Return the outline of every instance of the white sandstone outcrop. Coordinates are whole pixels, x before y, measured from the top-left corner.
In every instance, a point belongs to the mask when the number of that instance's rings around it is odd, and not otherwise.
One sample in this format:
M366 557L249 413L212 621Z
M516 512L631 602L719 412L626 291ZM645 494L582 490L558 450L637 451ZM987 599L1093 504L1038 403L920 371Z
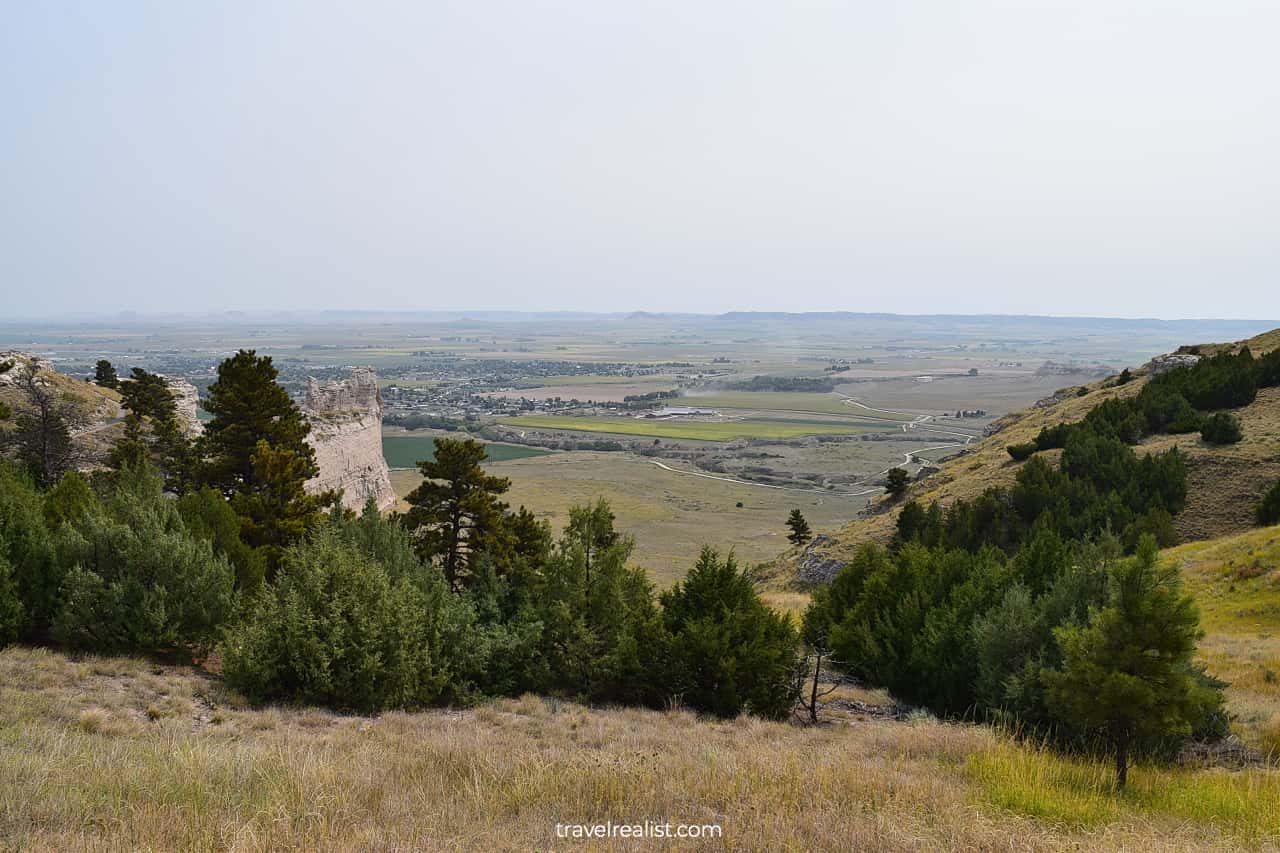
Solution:
M178 421L186 437L193 438L200 435L203 431L203 425L197 415L199 398L198 390L192 383L181 377L162 376L174 398Z
M1193 366L1201 360L1199 355L1188 353L1172 353L1158 356L1152 359L1145 367L1153 377L1176 369Z
M0 373L0 385L13 385L17 383L20 369L26 364L34 362L37 372L54 372L53 363L47 359L34 354L16 350L8 350L0 352L0 365L8 365L8 369Z
M344 507L359 511L371 496L381 510L389 508L397 499L390 483L389 470L382 453L382 400L378 389L376 374L372 368L356 368L348 379L323 384L309 377L307 398L302 408L311 423L311 431L308 440L314 449L320 474L306 484L308 491L342 490Z

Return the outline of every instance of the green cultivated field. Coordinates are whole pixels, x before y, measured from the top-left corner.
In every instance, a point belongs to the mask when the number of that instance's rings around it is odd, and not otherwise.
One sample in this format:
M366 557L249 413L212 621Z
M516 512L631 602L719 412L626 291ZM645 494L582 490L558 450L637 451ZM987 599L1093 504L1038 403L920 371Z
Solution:
M543 429L616 434L661 438L712 441L725 441L741 438L763 438L786 439L815 435L854 435L882 430L884 425L838 421L790 420L763 418L746 418L739 420L655 420L651 419L533 415L499 421L506 426L516 428Z
M405 435L383 436L383 453L389 467L393 469L415 469L418 461L434 458L434 439L439 436L432 434L419 436ZM496 462L546 455L553 451L520 445L497 443L486 443L486 449L489 461Z
M865 415L896 420L911 421L911 416L876 410L869 411L851 403L834 393L724 391L705 395L694 394L671 402L675 404L718 409L723 408L845 415L856 417Z

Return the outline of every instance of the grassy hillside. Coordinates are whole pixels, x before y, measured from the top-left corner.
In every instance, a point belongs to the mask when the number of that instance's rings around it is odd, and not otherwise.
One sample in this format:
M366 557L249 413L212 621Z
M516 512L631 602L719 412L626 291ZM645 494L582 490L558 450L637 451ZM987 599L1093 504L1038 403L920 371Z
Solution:
M555 836L556 822L664 822L720 825L724 836L703 849L1251 850L1280 838L1280 776L1276 771L1138 767L1124 797L1110 793L1110 767L1053 756L982 727L919 720L903 722L851 714L819 728L754 720L704 721L682 711L598 710L528 696L475 708L362 718L309 709L248 709L206 672L124 658L71 658L39 650L8 649L0 657L0 847L19 849L541 849L567 845ZM587 849L651 849L653 841L586 844Z
M74 434L77 444L91 461L106 453L122 431L122 415L119 393L111 389L103 388L92 383L42 368L39 373L40 380L55 388L61 397L73 403L86 419L85 427ZM0 402L4 403L16 413L24 409L27 400L19 389L9 384L0 384ZM6 422L0 421L0 431L12 428L12 421Z
M1134 449L1139 453L1164 451L1177 445L1187 456L1187 508L1174 520L1183 541L1203 540L1244 532L1252 526L1253 508L1259 496L1280 479L1280 388L1263 388L1252 405L1235 410L1244 430L1244 440L1229 447L1212 447L1201 441L1198 434L1153 436ZM991 486L1011 486L1019 466L1007 455L1006 446L1031 441L1044 427L1081 420L1091 409L1108 399L1138 395L1148 379L1144 372L1135 370L1135 380L1119 387L1108 380L1066 389L1028 409L1007 415L995 424L995 432L942 464L936 473L912 485L906 497L927 504L975 497ZM896 522L896 507L882 498L862 516L834 532L819 554L826 559L848 559L859 544L868 541L888 542ZM1258 355L1280 347L1280 329L1234 344L1204 344L1183 349L1207 353L1249 346ZM771 572L781 578L788 577L799 555L794 552L780 557ZM1044 451L1040 455L1055 463L1060 451Z
M1229 709L1235 717L1235 728L1246 743L1262 751L1280 757L1280 527L1269 527L1217 540L1187 544L1167 551L1165 557L1179 562L1187 589L1196 599L1205 636L1200 645L1200 655L1214 674L1231 684L1227 691Z

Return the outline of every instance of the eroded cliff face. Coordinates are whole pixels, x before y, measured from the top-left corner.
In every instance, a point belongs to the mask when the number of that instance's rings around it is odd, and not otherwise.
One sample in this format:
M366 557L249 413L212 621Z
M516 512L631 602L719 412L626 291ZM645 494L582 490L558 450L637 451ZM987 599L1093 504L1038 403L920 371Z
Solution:
M203 431L203 425L200 421L197 414L199 397L198 390L193 384L181 377L162 376L174 398L178 421L185 435L189 438L198 437Z
M320 473L306 484L309 491L314 493L332 489L343 491L343 506L359 511L371 496L381 510L389 508L397 499L390 483L389 470L382 453L382 402L374 369L357 367L347 379L323 384L309 377L307 398L302 408L311 423L311 431L308 440L314 449Z

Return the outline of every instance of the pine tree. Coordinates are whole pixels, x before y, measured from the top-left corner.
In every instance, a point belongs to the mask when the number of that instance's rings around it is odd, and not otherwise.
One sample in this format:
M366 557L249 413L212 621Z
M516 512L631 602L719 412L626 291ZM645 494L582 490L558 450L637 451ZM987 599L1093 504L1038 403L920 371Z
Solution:
M1191 661L1202 633L1192 599L1182 593L1177 566L1158 566L1156 542L1144 536L1135 557L1117 564L1112 574L1108 605L1093 614L1087 625L1071 625L1054 631L1063 655L1062 670L1042 670L1052 712L1065 723L1101 731L1114 752L1118 788L1126 786L1130 753L1142 740L1190 734L1194 723L1223 703L1219 691L1196 677Z
M104 359L96 361L95 370L94 383L101 387L116 389L119 384L118 374L110 361Z
M133 368L129 379L115 384L120 390L123 406L136 414L158 420L172 417L176 419L176 403L168 385L163 377L140 368Z
M308 495L304 484L319 473L313 448L305 441L311 427L300 410L276 380L278 374L269 356L258 357L253 350L242 350L218 366L218 378L210 387L204 407L213 417L206 425L200 446L206 456L200 474L204 484L218 490L230 500L242 522L242 536L249 546L265 549L268 575L273 575L284 548L298 541L321 519L323 508L337 501L336 493Z
M305 481L318 474L313 449L305 442L311 426L284 389L276 381L278 374L269 356L258 357L254 350L241 350L234 356L223 361L218 368L218 378L209 388L203 407L213 417L206 423L202 441L207 460L203 476L204 483L219 489L228 497L255 482L253 458L260 440L265 441L273 448L291 450L302 462L300 473Z
M313 463L292 449L271 445L264 440L260 440L251 459L253 467L252 480L231 498L231 506L242 519L241 536L244 542L264 555L268 577L273 578L285 548L303 538L306 533L321 522L325 508L333 504L337 497L334 493L308 494L304 487Z
M167 490L183 495L193 484L196 465L196 449L184 434L178 420L175 398L164 377L134 367L129 379L118 383L124 408L128 411L125 421L125 433L113 449L108 461L111 467L118 471L147 459L163 473Z
M41 376L37 365L32 361L16 368L16 386L22 395L13 430L7 440L16 447L17 456L41 486L51 487L80 461L80 452L71 439L72 430L86 423L84 411L74 400L60 393L54 383Z
M497 546L506 533L505 505L497 498L511 486L509 479L487 475L481 466L487 455L483 444L472 439L437 438L435 442L434 458L418 463L425 481L406 497L411 507L405 518L405 525L416 534L419 552L424 560L440 560L444 575L454 589L459 590L469 585L475 569L473 562L476 556L491 546Z
M802 545L807 542L812 538L811 529L799 509L793 509L790 514L786 523L792 532L788 535L788 540L794 545Z
M581 548L584 554L585 582L590 586L593 557L610 547L618 541L619 537L614 528L615 517L607 501L600 497L594 505L571 507L569 521L565 531L565 537L568 543Z

